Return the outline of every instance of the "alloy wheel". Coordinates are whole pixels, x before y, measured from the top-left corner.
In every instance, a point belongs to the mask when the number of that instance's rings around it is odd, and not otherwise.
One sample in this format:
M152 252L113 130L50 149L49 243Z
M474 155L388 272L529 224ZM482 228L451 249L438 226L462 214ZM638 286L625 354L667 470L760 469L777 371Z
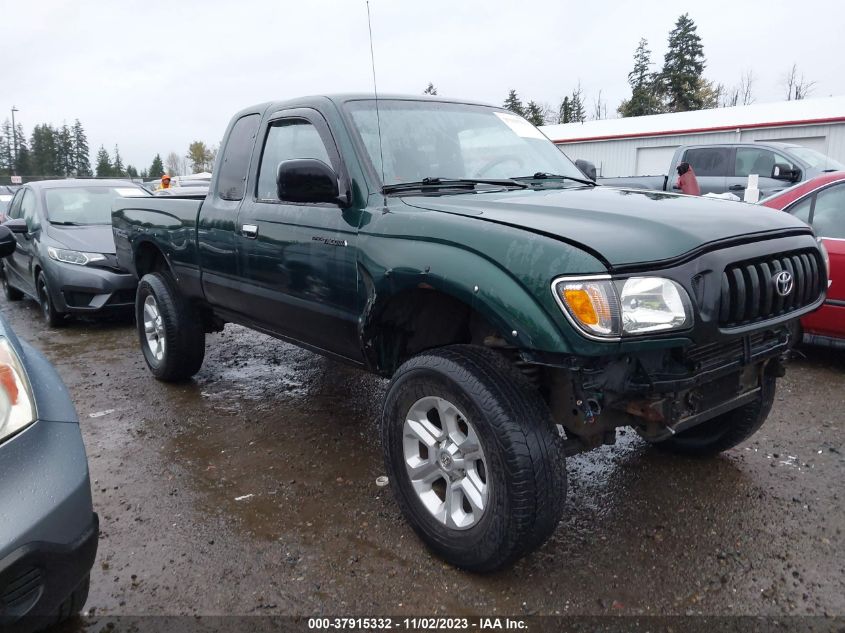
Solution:
M144 329L147 345L152 356L158 361L162 361L164 357L166 345L164 324L156 301L154 295L149 295L144 299L143 314L143 319Z
M488 506L489 490L486 459L478 434L470 421L454 404L440 397L429 396L422 398L413 404L407 414L403 429L403 453L407 475L420 502L440 523L451 529L464 530L473 527L480 521Z

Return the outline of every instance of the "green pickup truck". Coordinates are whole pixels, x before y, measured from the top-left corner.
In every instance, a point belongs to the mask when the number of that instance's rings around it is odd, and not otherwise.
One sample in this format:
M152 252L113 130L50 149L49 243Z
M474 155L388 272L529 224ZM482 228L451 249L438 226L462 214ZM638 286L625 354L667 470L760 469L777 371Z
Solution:
M412 527L432 550L454 565L481 572L501 568L541 545L554 530L563 512L566 487L565 456L615 442L617 427L629 426L656 448L686 455L712 455L743 442L759 428L770 412L794 320L822 304L827 283L826 255L809 228L789 215L725 201L603 187L588 180L545 136L523 119L497 107L434 98L345 95L266 103L238 112L227 129L207 197L127 198L116 201L112 215L119 264L139 276L136 312L141 351L154 377L167 381L187 380L202 367L206 334L234 322L389 378L381 428L385 465L397 502Z

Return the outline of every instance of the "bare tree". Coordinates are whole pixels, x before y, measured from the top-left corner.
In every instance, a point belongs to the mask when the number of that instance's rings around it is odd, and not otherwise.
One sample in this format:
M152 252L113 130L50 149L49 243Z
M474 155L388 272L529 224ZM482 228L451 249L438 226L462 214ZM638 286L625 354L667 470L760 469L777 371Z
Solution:
M593 100L593 119L598 120L607 119L607 106L605 102L602 97L602 90L600 89L597 95Z
M742 73L739 84L735 85L729 89L725 89L719 84L720 92L719 107L730 107L740 105L748 105L756 101L753 92L754 79L753 71L749 69Z
M784 77L783 84L787 90L787 100L800 100L804 99L810 94L817 84L817 81L808 80L805 76L803 72L799 72L797 65L794 63Z
M166 173L172 176L182 175L183 171L181 168L182 164L182 158L175 152L170 152L165 159L165 165Z

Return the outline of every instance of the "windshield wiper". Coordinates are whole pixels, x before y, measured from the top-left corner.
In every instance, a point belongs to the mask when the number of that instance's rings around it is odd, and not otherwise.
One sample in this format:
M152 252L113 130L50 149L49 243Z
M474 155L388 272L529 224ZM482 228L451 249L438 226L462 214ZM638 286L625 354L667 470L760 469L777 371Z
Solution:
M422 190L448 188L473 189L480 184L485 184L499 186L515 187L523 189L529 186L513 179L476 179L428 177L418 181L393 184L383 186L382 191L384 194L395 192L413 190Z
M531 176L522 176L512 178L517 181L530 180L542 180L551 179L568 180L591 186L597 186L597 183L591 180L584 178L584 179L566 175L553 174L545 172L537 172Z
M50 224L56 225L71 226L82 226L86 224L76 222L68 221L56 221L50 220Z

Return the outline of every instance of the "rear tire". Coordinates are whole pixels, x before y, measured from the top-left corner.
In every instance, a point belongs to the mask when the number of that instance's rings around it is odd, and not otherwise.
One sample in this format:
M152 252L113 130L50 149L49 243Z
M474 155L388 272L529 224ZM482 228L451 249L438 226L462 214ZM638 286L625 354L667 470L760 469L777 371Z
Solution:
M2 283L3 291L5 296L8 301L17 301L23 298L23 293L10 285L7 278L5 264L0 270L0 283Z
M46 277L43 271L38 274L36 287L40 308L45 321L50 328L57 328L64 324L66 315L56 310L53 303Z
M653 442L654 446L664 451L687 456L706 457L713 456L736 446L751 437L763 424L771 411L776 389L776 376L763 375L761 392L756 400L736 409L730 411L659 442Z
M202 365L205 349L205 335L202 320L194 307L179 291L169 273L151 273L143 276L138 286L135 309L136 327L145 361L153 375L159 380L173 382L185 380L197 373Z
M433 552L455 566L478 572L487 572L502 568L541 545L552 534L562 515L566 489L565 457L561 438L547 408L536 389L501 356L485 348L463 345L424 352L403 364L393 376L385 402L382 424L382 439L386 467L397 502L413 529Z

